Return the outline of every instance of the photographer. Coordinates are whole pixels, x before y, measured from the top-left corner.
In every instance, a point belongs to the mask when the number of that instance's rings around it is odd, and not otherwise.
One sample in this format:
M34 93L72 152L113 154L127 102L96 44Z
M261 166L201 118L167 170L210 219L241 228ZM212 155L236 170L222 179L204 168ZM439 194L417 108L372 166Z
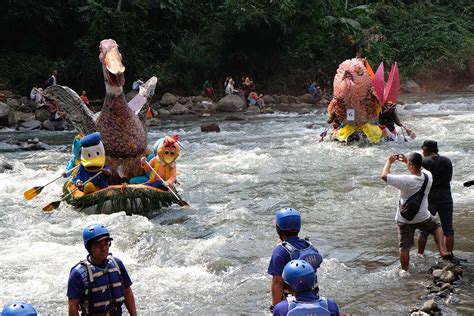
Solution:
M432 176L430 172L422 168L423 157L418 153L411 153L407 156L400 154L396 155L392 154L387 159L381 175L382 180L386 181L390 185L400 190L400 197L395 218L397 222L399 241L399 251L401 267L404 271L408 271L409 263L409 254L410 248L414 246L414 235L416 228L433 234L441 256L446 256L447 253L442 242L443 238L442 231L439 224L428 210L428 196L432 183ZM410 174L406 175L395 175L390 173L391 166L396 160L405 163Z

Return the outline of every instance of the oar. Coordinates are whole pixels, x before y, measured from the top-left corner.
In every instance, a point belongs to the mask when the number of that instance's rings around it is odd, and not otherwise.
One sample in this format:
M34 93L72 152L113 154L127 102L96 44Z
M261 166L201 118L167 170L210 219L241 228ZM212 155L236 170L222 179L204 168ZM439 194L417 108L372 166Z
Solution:
M403 126L401 129L403 137L405 142L409 142L408 141L405 136L405 134L403 128Z
M190 206L187 202L183 200L173 191L171 187L168 188L178 200L179 202L178 204L183 207L186 206ZM149 163L149 162L145 160L145 162L159 179L164 182L163 178L157 173Z
M76 188L66 195L59 200L50 203L44 207L42 208L43 212L47 213L51 212L55 209L57 209L62 201L72 194L78 190L80 189L78 188ZM83 183L83 185L84 185L90 182L95 178L102 174L102 171L99 171L98 173L93 176Z
M403 124L402 126L402 130L404 128L407 134L411 139L415 139L416 137L415 131L414 133L411 129L406 128Z
M42 186L38 186L31 188L24 192L24 197L26 200L30 200L34 198L38 195L40 194L43 189L43 188L61 178L63 178L62 174L61 176L58 177L54 179L45 185ZM66 174L74 170L80 166L81 165L78 165L73 168L65 172Z
M319 142L321 142L325 139L324 138L327 134L329 127L326 127L324 131L320 134L321 138L320 138Z

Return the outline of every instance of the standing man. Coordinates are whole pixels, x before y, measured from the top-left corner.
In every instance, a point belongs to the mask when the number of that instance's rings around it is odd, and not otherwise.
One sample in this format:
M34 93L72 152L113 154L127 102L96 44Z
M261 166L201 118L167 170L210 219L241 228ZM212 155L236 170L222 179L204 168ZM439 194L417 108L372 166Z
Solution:
M399 245L399 252L401 267L404 271L408 271L409 263L409 254L410 248L414 246L414 235L416 228L425 231L434 235L436 244L442 257L447 255L442 239L442 231L439 224L428 210L428 196L432 183L432 176L429 171L422 169L423 157L418 153L410 153L407 157L403 154L397 155L392 154L388 157L382 172L381 177L388 184L395 187L400 190L400 198L395 218L398 227ZM405 205L408 199L419 192L424 187L426 188L421 192L423 195L418 211L414 217L410 220L401 215L400 208ZM393 162L397 159L402 162L406 163L410 175L395 175L390 173L390 169Z
M428 198L428 209L434 217L438 212L444 236L443 240L448 254L444 259L453 259L454 238L453 219L453 202L450 185L452 177L452 164L450 158L438 155L438 149L437 142L432 140L425 140L422 145L423 155L423 168L430 171L433 177L433 183ZM418 254L423 255L427 240L428 233L421 230L418 240Z
M283 208L276 212L275 220L276 230L280 240L278 244L273 251L268 268L268 274L272 275L272 283L271 287L272 297L272 303L270 310L272 311L274 306L285 298L284 293L284 281L282 276L285 265L292 260L301 259L309 262L315 271L319 268L323 260L318 250L312 244L305 240L298 237L301 226L301 218L300 214L296 209L290 208Z
M83 229L83 239L85 247L89 253L86 259L80 262L72 268L69 276L67 293L68 299L68 306L69 316L79 316L79 306L83 315L104 315L117 316L122 315L122 306L124 303L130 315L137 316L134 296L131 287L132 283L124 265L121 260L113 256L109 253L109 249L112 239L106 227L100 224L92 224Z

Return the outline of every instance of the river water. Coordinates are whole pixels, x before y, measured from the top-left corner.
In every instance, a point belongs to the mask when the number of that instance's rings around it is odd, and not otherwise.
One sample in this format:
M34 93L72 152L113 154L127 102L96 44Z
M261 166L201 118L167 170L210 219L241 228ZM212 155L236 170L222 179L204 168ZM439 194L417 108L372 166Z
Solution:
M336 300L342 312L357 314L405 314L425 300L425 286L431 283L427 270L439 259L431 238L424 259L416 258L412 250L409 276L399 276L399 268L396 225L394 221L398 192L379 179L385 159L389 154L418 151L423 140L429 138L437 140L442 154L451 158L454 168L452 188L455 205L456 255L467 260L465 274L458 286L458 292L447 301L439 301L446 313L467 315L474 313L474 284L472 280L474 257L473 223L474 215L474 188L463 188L462 182L473 179L474 141L474 95L446 95L404 97L405 105L399 112L402 121L415 130L418 137L410 142L399 141L377 145L346 145L328 141L318 142L326 117L322 112L307 115L279 114L244 116L245 121L228 121L218 117L189 120L163 120L159 128L149 130L149 138L153 141L168 133L178 133L185 146L178 164L181 195L192 207L183 209L175 205L150 219L138 215L128 216L121 212L110 215L85 215L63 204L51 215L42 214L41 207L58 198L63 184L59 181L46 187L35 200L25 201L21 193L34 186L43 185L58 176L70 156L69 149L74 133L37 131L26 133L4 131L0 133L0 156L14 165L14 170L0 174L0 305L19 299L30 301L44 315L67 315L66 285L70 268L86 255L80 232L87 224L98 222L107 225L114 239L111 251L124 261L131 277L139 314L144 315L169 314L265 314L271 302L270 286L271 278L266 272L270 256L278 238L271 221L277 208L288 206L297 208L303 216L302 236L308 236L325 258L318 274L321 293ZM47 151L17 152L8 142L36 137L52 146ZM221 133L200 133L200 124L218 121ZM400 163L391 170L396 173L407 172ZM314 122L313 129L305 127Z

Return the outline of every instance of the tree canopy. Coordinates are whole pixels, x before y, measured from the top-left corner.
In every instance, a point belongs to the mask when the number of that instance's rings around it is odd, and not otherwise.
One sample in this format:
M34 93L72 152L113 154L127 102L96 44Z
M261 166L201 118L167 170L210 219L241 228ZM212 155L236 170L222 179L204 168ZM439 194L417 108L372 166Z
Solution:
M159 78L159 89L191 94L200 90L205 80L211 80L215 87L220 87L226 76L250 76L267 92L284 92L301 91L309 81L314 80L328 87L340 62L359 53L368 58L374 68L382 60L388 64L397 61L403 76L422 75L426 76L451 75L454 79L462 77L469 55L474 53L474 4L467 0L452 1L446 0L431 1L401 0L370 1L342 0L204 0L8 0L5 9L0 12L0 27L5 31L0 48L0 82L8 82L16 89L26 91L35 83L41 86L55 68L59 71L60 81L78 91L85 89L93 93L103 91L102 75L98 59L98 46L101 39L112 38L120 45L128 83L140 77L155 75Z

